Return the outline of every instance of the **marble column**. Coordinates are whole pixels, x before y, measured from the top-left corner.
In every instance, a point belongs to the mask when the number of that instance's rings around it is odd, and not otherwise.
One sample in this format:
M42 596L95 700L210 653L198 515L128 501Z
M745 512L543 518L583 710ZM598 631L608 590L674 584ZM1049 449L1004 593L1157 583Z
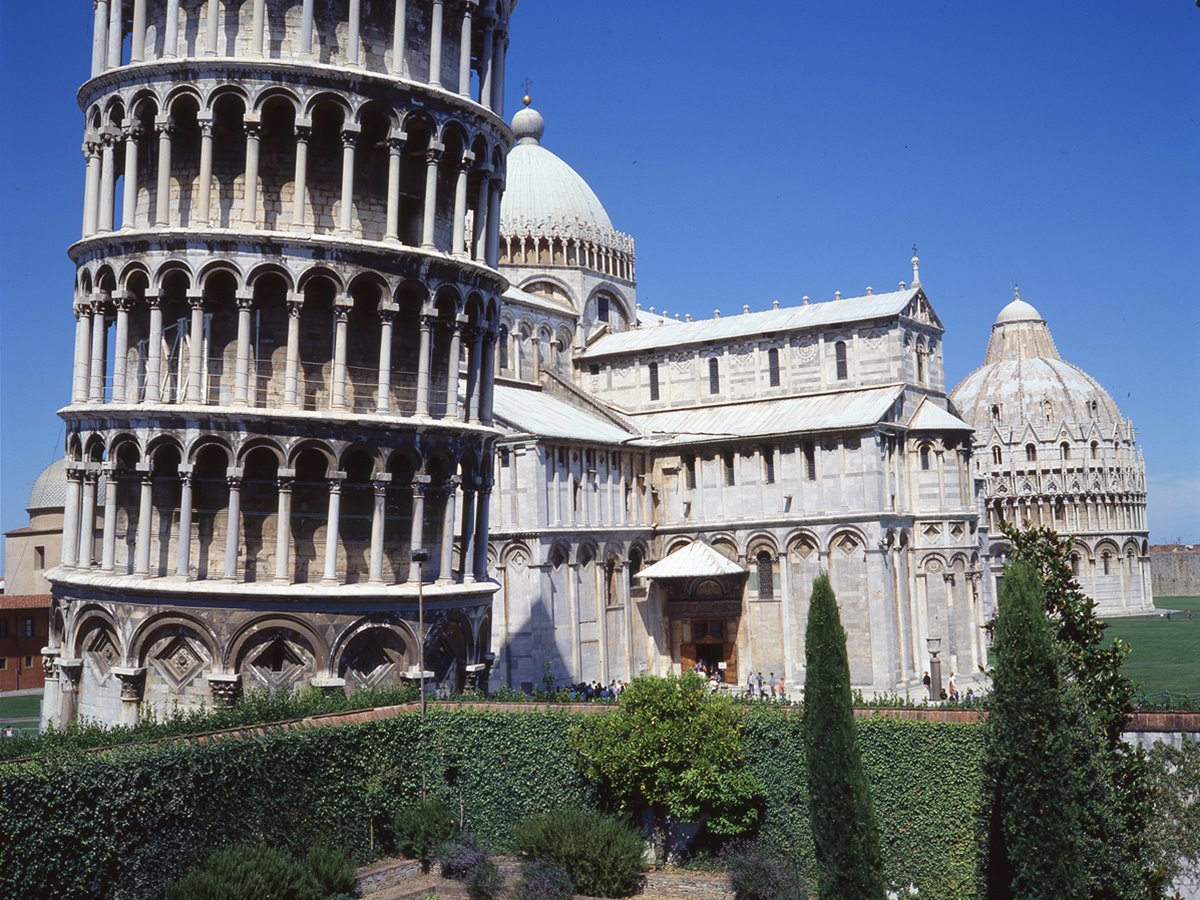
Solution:
M237 580L238 558L240 547L240 508L241 470L236 468L230 468L227 475L228 493L227 522L224 567L223 577L230 580Z
M124 133L125 153L122 212L122 230L130 230L134 228L136 223L136 208L138 188L138 149L142 130L134 125L125 129Z
M457 486L453 481L445 487L445 501L440 548L440 558L438 583L448 584L453 582L453 560L452 556L456 514L456 498Z
M466 236L467 184L470 165L474 158L473 153L467 151L456 166L455 199L453 217L451 251L456 257L467 258Z
M372 482L374 504L373 504L369 566L369 582L377 584L383 583L384 534L385 526L387 488L391 478L390 474L384 473L375 476Z
M475 537L474 542L475 548L474 571L476 580L483 581L487 580L487 540L489 523L492 483L486 480L481 482L481 487L477 499L477 512L475 524Z
M205 47L205 54L211 56L217 55L219 51L219 31L220 9L219 0L207 0L207 21Z
M482 345L484 330L478 327L468 329L467 336L470 342L468 358L468 370L464 404L461 413L461 420L468 423L477 423L479 419L479 412L480 390L482 371Z
M458 417L458 388L461 364L461 339L462 329L466 321L465 317L459 316L456 320L450 323L450 337L447 367L447 380L445 414L445 419L453 419Z
M149 307L149 326L145 397L145 402L156 403L161 402L162 333L163 329L161 297L147 294L146 301Z
M124 36L124 19L123 0L110 0L109 9L110 16L107 32L108 43L107 54L107 68L115 68L122 65L122 48Z
M197 186L196 220L195 224L202 226L211 226L211 200L213 169L213 131L214 123L211 117L200 117L198 121L201 137L198 188Z
M115 189L115 144L114 135L107 133L102 136L101 148L100 183L98 203L98 221L97 226L99 231L112 232L114 224Z
M425 194L423 208L422 233L422 239L421 248L429 250L436 249L435 242L435 233L437 198L438 166L444 146L435 142L426 152L426 169Z
M346 57L348 66L356 66L360 65L360 33L361 11L361 0L349 0L348 21L347 28L348 32Z
M412 517L410 537L410 550L416 550L424 548L424 526L425 486L421 483L414 483L412 487ZM421 565L414 561L410 563L408 581L413 582L417 581L422 575Z
M415 416L420 417L428 417L430 413L430 372L432 347L431 334L433 317L423 314L420 318L420 337L418 361L418 374Z
M246 139L246 149L244 187L243 212L242 216L243 224L252 228L257 227L258 211L260 144L261 128L259 122L245 122L244 127Z
M473 258L478 262L486 264L487 229L488 217L490 168L485 168L480 171L480 175L473 226Z
M116 524L117 506L118 473L116 469L110 466L103 469L105 480L105 507L103 516L101 569L105 572L113 572L115 565Z
M393 33L392 56L390 74L399 77L407 77L407 67L405 63L406 29L406 0L395 0L393 23Z
M127 374L130 300L126 297L115 299L116 317L113 370L112 403L124 403L129 401L127 394Z
M352 235L353 227L353 205L354 183L355 151L358 132L350 130L344 130L341 136L343 149L342 168L340 220L339 229L341 236L348 237Z
M131 50L130 59L131 63L143 62L145 55L146 17L146 0L134 0L134 5L132 21Z
M238 313L236 345L235 374L235 389L234 404L240 406L250 405L251 397L257 397L257 390L252 390L250 348L251 314L253 303L252 296L239 296L236 302Z
M204 374L204 304L202 295L192 294L188 297L191 310L191 316L188 336L189 342L188 382L186 392L186 402L191 403L206 402L207 396L203 382Z
M460 537L460 580L464 583L473 583L475 579L474 567L476 506L476 491L473 486L474 482L470 482L470 486L464 485L463 492L463 512Z
M84 201L82 237L87 238L96 233L99 219L99 199L100 191L102 159L100 142L96 140L90 140L84 143L84 152L86 160L85 194Z
M153 474L150 463L139 463L137 469L140 477L139 488L139 512L136 533L134 574L145 576L149 575L150 550L153 510L152 504Z
M311 59L312 55L314 15L314 0L303 0L301 18L300 49L301 58Z
M443 37L443 26L444 4L443 0L432 0L431 22L430 29L429 84L436 87L441 87L441 64Z
M389 154L387 198L386 205L386 228L384 240L390 242L399 242L399 236L401 165L403 148L406 135L400 134L388 137L387 143Z
M193 467L182 464L179 468L179 476L181 485L176 574L185 578L190 576L193 505Z
M503 180L493 177L489 182L489 202L487 216L486 259L487 265L493 268L498 268L499 250L499 221L501 197L504 185Z
M479 413L478 421L489 428L493 423L493 400L494 378L492 374L494 365L493 361L496 336L495 332L488 332L484 335L481 361Z
M496 21L493 17L485 20L482 46L479 58L480 82L478 100L479 104L490 109L493 92L493 73L492 62Z
M291 507L293 476L291 470L280 470L277 482L277 512L274 580L276 584L291 584L290 560L291 538Z
M494 46L493 65L494 69L493 84L493 95L491 108L496 115L504 119L504 80L505 60L508 41L506 34L500 34L494 40Z
M379 312L381 325L380 330L380 342L378 362L378 376L376 409L378 413L386 413L390 410L391 362L394 311L390 309L384 309Z
M331 407L339 410L348 408L346 396L347 380L347 368L346 364L348 320L352 301L348 298L335 304L334 311L335 322L334 353L332 364L332 376Z
M296 130L296 145L294 179L295 193L293 203L292 231L302 231L306 229L305 218L305 205L308 141L311 134L310 126L297 125Z
M297 408L303 399L299 392L299 325L303 299L302 295L296 295L287 302L288 318L288 325L285 370L284 401L285 408Z
M90 72L92 77L99 75L105 68L107 48L107 30L109 11L109 0L93 0L94 9L92 55Z
M82 489L83 475L82 469L69 463L66 468L66 495L64 507L64 518L62 542L62 566L70 568L76 567L79 557Z
M76 320L76 335L74 357L72 403L88 402L90 383L90 343L92 327L91 307L83 303L77 303L74 309Z
M265 48L266 12L266 0L253 0L251 34L251 51L254 56L263 57Z
M341 496L343 473L335 473L328 481L328 503L327 524L325 542L323 582L328 583L334 583L338 582L337 569Z
M471 48L472 42L472 4L464 3L460 34L460 49L458 87L459 96L470 99Z
M175 128L169 119L165 120L160 118L155 125L158 136L158 161L154 223L155 227L164 228L169 226L172 135Z
M89 401L95 403L104 403L105 393L107 337L107 315L103 301L93 302Z
M177 57L179 22L179 0L167 0L165 24L164 30L163 55L169 57Z

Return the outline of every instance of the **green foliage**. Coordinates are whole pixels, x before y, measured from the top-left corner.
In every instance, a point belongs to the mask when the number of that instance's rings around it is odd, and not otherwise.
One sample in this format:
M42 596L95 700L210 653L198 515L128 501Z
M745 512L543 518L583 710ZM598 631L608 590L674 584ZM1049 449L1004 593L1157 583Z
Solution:
M991 710L985 729L985 805L979 821L988 838L980 867L989 899L1018 898L1033 900L1086 896L1086 871L1082 855L1086 845L1081 819L1083 813L1081 776L1075 767L1075 738L1059 660L1045 612L1042 581L1034 564L1019 559L1006 567L994 633L993 653L996 658Z
M1180 748L1164 743L1157 744L1150 753L1150 776L1154 798L1150 841L1159 853L1157 869L1166 882L1184 878L1200 885L1200 739L1184 739Z
M522 861L520 877L514 892L514 900L570 900L575 890L573 882L568 873L553 862L537 859L531 859Z
M319 900L327 895L309 868L285 853L262 844L239 844L217 852L210 857L203 867L168 884L165 891L166 900Z
M742 716L731 700L710 693L705 679L693 672L680 677L636 677L620 696L617 713L595 717L575 730L573 744L580 750L586 774L600 782L616 800L624 815L648 809L656 818L659 850L667 817L683 822L703 821L711 833L731 836L749 831L757 821L762 788L757 778L745 767L740 740Z
M513 840L515 849L525 857L551 862L566 872L577 890L586 895L600 897L622 897L636 892L640 886L644 867L645 843L638 830L619 820L587 809L562 808L529 818L515 826Z
M1013 546L1012 559L1032 565L1042 583L1043 608L1053 627L1055 652L1069 687L1067 698L1072 717L1074 758L1087 790L1081 800L1085 844L1089 850L1085 858L1090 896L1162 897L1163 885L1154 847L1149 838L1152 800L1149 771L1144 752L1119 740L1136 703L1136 686L1122 671L1122 664L1130 652L1130 645L1118 639L1105 644L1106 623L1096 615L1094 601L1083 592L1071 573L1071 543L1048 528L1032 528L1022 531L1002 522L1002 530Z
M809 896L807 882L802 873L797 869L793 860L781 857L766 847L750 841L733 841L722 850L721 859L725 866L737 900L808 900Z
M454 837L441 843L435 852L441 867L441 874L445 877L462 881L472 900L489 900L502 886L503 881L498 869L492 861L488 850L469 833L461 833Z
M304 857L305 864L316 880L321 889L323 896L352 894L355 888L355 866L352 857L342 851L324 844L317 844L312 847Z
M341 693L329 694L314 687L296 693L256 691L243 695L232 708L176 710L166 715L156 715L149 707L135 726L109 726L86 722L71 725L62 729L49 729L40 735L33 733L0 742L0 761L197 734L250 725L281 722L310 716L397 705L414 701L418 695L412 685L393 688L359 689L347 696Z
M436 800L425 800L399 809L392 818L392 835L396 851L407 857L419 860L427 871L437 846L451 837L457 829L457 822L453 813L442 803Z
M845 635L834 594L827 575L823 573L814 580L806 632L805 747L808 762L814 849L822 898L845 900L883 900L882 862L872 803L856 738Z

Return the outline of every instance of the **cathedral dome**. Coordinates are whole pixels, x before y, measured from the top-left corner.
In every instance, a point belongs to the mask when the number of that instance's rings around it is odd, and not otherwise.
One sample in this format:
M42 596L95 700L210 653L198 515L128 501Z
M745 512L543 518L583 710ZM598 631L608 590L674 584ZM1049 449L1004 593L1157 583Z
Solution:
M1124 422L1117 404L1097 380L1079 368L1063 360L1058 352L1047 324L1035 308L1018 297L1002 309L994 323L984 364L965 378L952 392L951 399L959 414L982 435L992 423L1098 422L1103 424Z
M611 221L600 200L584 179L563 160L540 144L545 129L542 114L527 105L514 116L512 126L516 142L507 158L506 184L501 203L501 233L520 234L532 226L555 230L563 236L592 239L614 231Z
M63 507L66 501L67 483L65 465L65 459L60 459L45 468L37 477L32 487L26 507L29 510Z

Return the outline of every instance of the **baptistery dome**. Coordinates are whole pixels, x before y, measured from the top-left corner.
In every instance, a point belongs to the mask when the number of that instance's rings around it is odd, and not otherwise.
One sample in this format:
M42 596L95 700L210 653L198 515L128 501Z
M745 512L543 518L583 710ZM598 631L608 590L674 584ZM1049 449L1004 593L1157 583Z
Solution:
M973 468L984 485L988 525L997 572L1007 550L999 529L1000 522L1049 527L1072 540L1072 570L1104 615L1144 612L1152 607L1149 573L1144 465L1131 420L1123 418L1113 398L1095 378L1061 358L1045 320L1033 306L1017 296L996 316L983 365L966 377L950 395L952 406L975 430Z

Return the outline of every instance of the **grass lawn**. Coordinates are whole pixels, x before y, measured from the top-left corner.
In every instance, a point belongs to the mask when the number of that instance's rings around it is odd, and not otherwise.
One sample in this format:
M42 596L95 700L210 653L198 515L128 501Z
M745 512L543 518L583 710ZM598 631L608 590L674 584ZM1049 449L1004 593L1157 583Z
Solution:
M11 725L19 732L32 731L37 732L41 708L42 695L40 694L14 696L0 695L0 729ZM23 719L27 721L13 721Z
M1193 610L1193 620L1188 621L1185 613L1174 614L1170 621L1161 615L1110 619L1106 636L1118 637L1128 642L1132 649L1123 667L1128 676L1141 684L1142 689L1150 696L1162 691L1177 693L1186 692L1200 702L1200 597L1155 597L1155 604L1159 609Z

